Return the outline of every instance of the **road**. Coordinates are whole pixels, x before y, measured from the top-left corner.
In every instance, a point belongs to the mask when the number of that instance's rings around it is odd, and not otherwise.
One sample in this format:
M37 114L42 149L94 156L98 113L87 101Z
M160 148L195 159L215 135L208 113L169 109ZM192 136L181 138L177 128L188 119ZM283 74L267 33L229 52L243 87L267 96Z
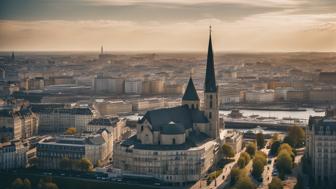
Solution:
M245 150L244 148L241 152L237 153L234 157L234 161L225 165L223 169L223 172L207 186L206 185L206 181L201 179L192 186L191 185L190 189L211 189L220 188L217 186L220 186L224 184L227 180L227 179L230 174L231 170L237 162L240 156L240 154Z

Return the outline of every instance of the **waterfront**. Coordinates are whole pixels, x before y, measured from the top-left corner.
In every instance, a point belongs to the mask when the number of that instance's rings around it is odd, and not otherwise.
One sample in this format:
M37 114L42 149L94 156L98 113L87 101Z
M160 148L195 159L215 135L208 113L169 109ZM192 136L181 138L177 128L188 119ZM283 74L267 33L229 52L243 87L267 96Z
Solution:
M248 117L254 115L258 115L261 117L274 117L278 119L289 118L295 119L299 119L305 122L306 123L308 122L309 116L324 116L325 113L323 112L316 112L312 109L311 108L307 108L306 111L276 111L268 110L270 111L262 110L247 110L241 109L240 112L244 115L242 116ZM227 115L232 111L220 111L220 114L223 115Z

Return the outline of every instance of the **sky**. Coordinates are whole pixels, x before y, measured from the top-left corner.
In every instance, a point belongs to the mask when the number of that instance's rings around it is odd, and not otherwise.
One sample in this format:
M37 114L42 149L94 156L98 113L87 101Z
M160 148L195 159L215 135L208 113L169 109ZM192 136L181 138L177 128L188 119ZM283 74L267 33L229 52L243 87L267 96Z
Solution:
M320 51L327 52L336 51L336 0L0 0L0 51L99 51L102 44L106 51L145 51L154 52L169 51L174 52L197 51L206 51L210 24L212 26L213 46L216 51L254 52Z

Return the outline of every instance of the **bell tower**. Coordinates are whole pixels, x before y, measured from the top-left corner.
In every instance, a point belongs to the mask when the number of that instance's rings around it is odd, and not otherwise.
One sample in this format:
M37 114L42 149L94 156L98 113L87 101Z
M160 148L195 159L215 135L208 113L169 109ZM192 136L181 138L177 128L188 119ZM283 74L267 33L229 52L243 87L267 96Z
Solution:
M209 36L209 40L208 49L207 60L206 71L204 89L204 113L207 118L208 118L209 122L209 124L208 135L213 138L217 138L219 133L219 119L218 96L218 92L216 84L215 72L214 63L214 59L212 46L211 31L211 27L210 25Z

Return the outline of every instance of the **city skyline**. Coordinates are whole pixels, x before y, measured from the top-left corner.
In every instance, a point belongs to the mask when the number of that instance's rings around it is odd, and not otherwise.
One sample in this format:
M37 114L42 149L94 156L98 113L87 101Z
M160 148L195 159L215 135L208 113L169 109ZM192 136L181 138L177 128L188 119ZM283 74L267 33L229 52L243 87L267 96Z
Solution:
M159 52L166 51L181 52L204 51L204 46L207 42L206 36L209 24L213 26L213 35L217 39L213 46L217 52L228 51L261 52L312 51L336 51L336 3L331 0L310 1L306 0L260 0L251 2L244 0L232 1L234 0L189 1L185 0L179 1L171 0L150 1L144 0L100 0L96 1L88 0L59 1L41 0L30 0L23 3L17 0L8 1L4 0L0 9L0 51L98 51L102 44L107 51L138 51Z

